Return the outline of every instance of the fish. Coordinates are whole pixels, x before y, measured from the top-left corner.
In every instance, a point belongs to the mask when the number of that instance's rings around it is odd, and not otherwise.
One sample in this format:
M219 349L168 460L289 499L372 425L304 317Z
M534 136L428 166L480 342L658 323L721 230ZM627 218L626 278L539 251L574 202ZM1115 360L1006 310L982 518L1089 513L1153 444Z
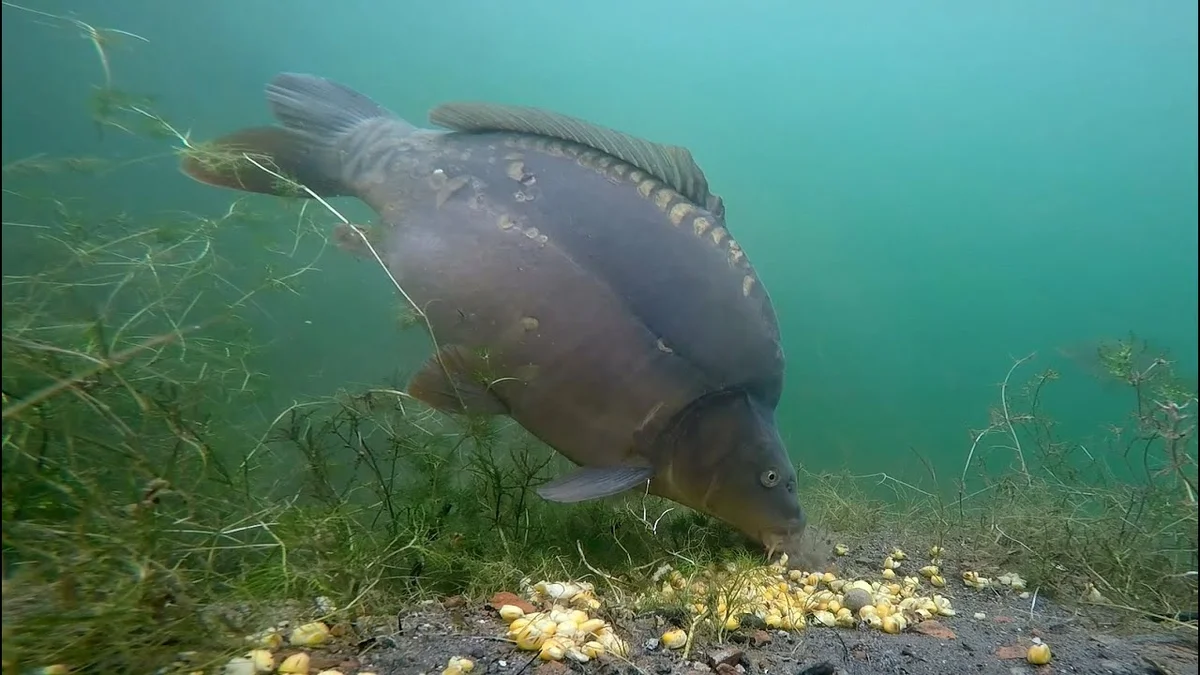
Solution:
M444 413L469 416L507 416L574 464L576 468L536 488L542 499L565 504L643 490L726 522L763 547L769 556L787 552L791 568L815 569L829 554L805 540L808 519L797 494L797 471L780 436L775 414L783 391L784 359L777 318L761 280L727 227L725 205L686 148L654 142L543 108L474 101L443 102L428 113L431 126L416 126L351 87L316 75L283 72L268 82L264 93L277 125L245 128L190 147L181 160L181 172L200 183L245 192L316 199L354 197L371 207L379 221L370 225L347 224L337 236L346 248L380 263L406 301L419 308L433 340L433 354L405 385L407 394Z

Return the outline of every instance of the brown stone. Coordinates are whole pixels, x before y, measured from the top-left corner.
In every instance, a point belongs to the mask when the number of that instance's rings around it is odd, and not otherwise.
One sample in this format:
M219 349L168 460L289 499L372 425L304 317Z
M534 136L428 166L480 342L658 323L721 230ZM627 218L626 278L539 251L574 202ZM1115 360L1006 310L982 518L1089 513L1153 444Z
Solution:
M927 620L919 623L913 627L913 631L918 633L939 639L948 640L956 639L956 634L950 629L943 624L935 620Z
M536 611L536 608L529 602L510 592L503 591L495 594L488 603L490 607L496 610L505 605L512 605L521 608L524 612L529 613Z
M760 647L771 643L772 639L771 635L766 630L754 630L749 636L749 644L753 647Z
M722 665L736 672L736 666L740 665L747 666L749 665L745 652L739 649L725 649L712 653L708 656L707 665L715 671L723 674Z
M1027 654L1027 648L1019 644L1000 646L995 653L998 659L1006 660L1025 659Z

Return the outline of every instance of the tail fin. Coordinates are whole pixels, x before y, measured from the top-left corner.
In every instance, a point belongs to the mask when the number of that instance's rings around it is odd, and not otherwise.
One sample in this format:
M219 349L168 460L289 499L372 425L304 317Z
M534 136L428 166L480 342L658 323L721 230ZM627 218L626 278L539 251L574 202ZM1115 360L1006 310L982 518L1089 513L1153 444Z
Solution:
M310 196L294 184L298 182L322 197L342 196L350 193L340 176L342 161L337 150L339 141L366 121L383 118L402 125L408 124L361 93L329 80L306 74L281 73L266 88L266 96L274 115L285 126L244 129L211 141L197 144L184 152L180 170L201 183L244 191L281 196Z

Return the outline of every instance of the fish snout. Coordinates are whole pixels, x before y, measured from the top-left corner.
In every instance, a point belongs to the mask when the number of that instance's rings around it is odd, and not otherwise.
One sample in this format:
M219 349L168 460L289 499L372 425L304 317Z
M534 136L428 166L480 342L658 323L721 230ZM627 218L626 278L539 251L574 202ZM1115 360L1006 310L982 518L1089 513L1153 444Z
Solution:
M787 526L765 532L761 538L771 557L775 558L781 554L787 554L787 568L809 572L819 572L830 571L833 554L833 542L822 529L806 527L804 520L801 519Z

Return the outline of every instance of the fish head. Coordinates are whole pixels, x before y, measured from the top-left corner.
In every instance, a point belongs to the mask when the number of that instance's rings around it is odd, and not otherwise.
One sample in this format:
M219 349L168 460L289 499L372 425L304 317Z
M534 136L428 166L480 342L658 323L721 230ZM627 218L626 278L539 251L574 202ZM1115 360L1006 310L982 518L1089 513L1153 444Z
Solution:
M669 433L669 486L665 496L728 523L759 543L772 555L783 552L788 553L790 566L812 564L816 570L819 553L811 556L806 538L807 518L797 495L797 473L778 431L772 408L744 391L730 391L707 396L685 411Z

